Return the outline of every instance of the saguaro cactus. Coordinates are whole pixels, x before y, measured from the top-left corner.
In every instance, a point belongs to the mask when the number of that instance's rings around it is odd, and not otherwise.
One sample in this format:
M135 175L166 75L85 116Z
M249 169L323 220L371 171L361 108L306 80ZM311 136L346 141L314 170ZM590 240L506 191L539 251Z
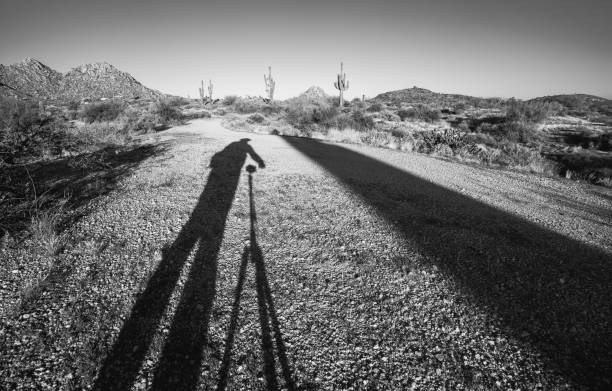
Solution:
M344 99L343 95L344 91L348 89L349 87L349 83L346 79L346 75L343 71L343 64L341 61L341 70L340 74L337 75L337 80L334 84L335 88L339 90L340 94L339 100L340 104L340 107L343 107L344 103Z
M268 98L272 103L274 94L275 86L275 82L271 74L271 66L269 66L269 74L267 75L264 74L264 79L266 87L266 92L268 96Z
M213 89L213 85L211 80L209 78L209 84L207 88L208 90L208 96L206 96L204 86L203 79L201 82L201 87L199 88L199 92L202 103L204 105L207 101L212 102Z

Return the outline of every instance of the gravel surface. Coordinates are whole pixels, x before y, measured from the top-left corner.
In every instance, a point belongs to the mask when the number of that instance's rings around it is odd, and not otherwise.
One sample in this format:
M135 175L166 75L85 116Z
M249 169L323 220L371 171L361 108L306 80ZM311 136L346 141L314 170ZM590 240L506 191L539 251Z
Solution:
M142 138L144 144L164 145L163 152L144 161L112 191L82 208L83 217L65 232L67 244L58 256L42 256L31 239L17 243L7 239L1 244L0 302L0 389L213 389L220 386L229 389L608 389L612 386L612 310L611 305L612 191L583 183L453 163L426 156L365 147L324 143L313 140L232 132L222 128L219 120L201 120ZM251 195L245 165L261 163L266 165L253 174ZM252 234L250 200L258 217Z

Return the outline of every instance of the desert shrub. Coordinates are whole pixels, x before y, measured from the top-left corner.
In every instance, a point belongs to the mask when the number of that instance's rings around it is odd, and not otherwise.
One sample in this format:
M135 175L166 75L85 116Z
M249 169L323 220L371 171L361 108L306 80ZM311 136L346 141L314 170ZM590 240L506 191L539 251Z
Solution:
M129 144L132 140L131 135L142 122L139 121L129 126L122 121L115 121L104 123L96 122L75 127L68 128L67 132L72 142L72 149L78 151L83 151L92 152L110 146L123 146ZM156 125L153 121L151 128Z
M353 98L355 99L351 100L351 105L353 108L357 108L361 109L365 107L366 105L366 103L362 100L358 98Z
M506 121L509 122L535 123L539 123L543 121L552 113L550 104L543 102L538 102L534 101L526 102L519 101L515 99L510 99L506 109Z
M529 144L538 141L538 133L536 125L532 123L516 122L503 122L499 123L481 122L475 129L477 133L481 133L489 135L495 139L497 143L509 142Z
M155 105L150 110L142 108L136 108L132 107L127 109L114 121L105 126L93 128L91 132L103 133L107 131L115 132L119 131L123 133L127 133L132 132L141 133L150 131L164 122L161 118L160 115L155 112ZM104 134L100 137L96 136L94 141L91 142L87 141L91 144L96 144L96 140L100 138L106 139L108 135ZM107 143L104 140L102 144ZM123 136L120 137L123 141Z
M409 137L405 130L401 128L394 128L390 130L390 134L394 137L401 139L408 137Z
M427 107L428 106L423 106L419 108L418 113L418 117L423 120L429 122L434 122L440 120L441 116L441 114L440 110L435 109Z
M338 115L335 119L335 127L340 130L344 130L350 128L352 125L352 120L349 114L343 113Z
M288 101L285 110L285 117L290 124L301 130L317 128L323 131L331 127L336 126L336 117L339 113L337 106L330 105L328 100L313 101L308 99L296 98Z
M453 110L455 114L461 114L465 112L466 107L465 103L458 103L454 105Z
M263 102L256 102L255 100L246 98L237 98L233 104L236 112L244 114L248 114L257 112L263 106Z
M542 156L539 152L525 146L511 142L506 142L499 145L497 153L491 154L489 163L505 166L518 167L528 167L543 160Z
M465 135L463 133L453 129L446 129L442 131L438 130L431 130L418 133L420 139L423 141L420 145L418 152L430 153L430 152L442 150L441 146L447 146L452 150L456 150L465 147L469 142Z
M218 116L225 116L223 115L227 114L226 110L222 108L217 108L213 110L212 114Z
M414 119L417 117L417 113L415 109L413 108L408 108L404 109L400 109L397 113L400 118L401 121L405 121L407 119Z
M239 98L235 95L229 95L224 97L222 103L227 106L233 105L236 101Z
M124 106L117 102L107 102L93 103L88 105L84 108L83 113L84 118L87 122L91 123L95 121L111 121L116 119L124 110Z
M169 106L174 107L178 107L186 105L190 103L187 99L182 97L176 96L166 99L165 101Z
M465 133L465 139L466 143L471 144L479 144L496 147L499 143L497 139L493 136L489 134L485 133Z
M368 113L369 112L379 112L383 109L383 105L380 103L377 102L372 104L367 108Z
M335 125L335 120L339 113L338 108L330 106L324 106L320 107L313 108L312 115L312 122L321 125L325 128L331 127Z
M265 118L262 114L256 113L251 115L247 118L247 122L255 124L260 124L267 120Z
M353 128L359 131L364 131L373 129L375 124L374 120L371 116L365 115L361 110L354 110L351 115L352 124Z
M512 122L504 125L503 127L505 131L503 138L508 141L515 143L522 143L524 144L533 142L537 140L537 131L534 125L530 123L520 123Z
M281 107L277 105L273 104L269 104L261 107L261 111L264 115L268 116L279 113L281 111Z
M387 121L397 122L401 120L399 116L393 112L388 110L383 110L377 114L379 117L384 119Z
M12 164L21 159L35 158L58 155L62 150L70 145L71 141L66 132L66 124L61 120L40 113L35 105L27 102L11 101L4 101L0 106L2 117L2 126L0 130L0 164Z
M184 118L180 110L174 106L171 105L167 100L161 100L156 103L154 107L153 112L158 115L163 123L180 123Z
M325 104L329 106L339 108L339 101L338 97L334 96L327 96L324 100L323 102L317 102L320 104Z

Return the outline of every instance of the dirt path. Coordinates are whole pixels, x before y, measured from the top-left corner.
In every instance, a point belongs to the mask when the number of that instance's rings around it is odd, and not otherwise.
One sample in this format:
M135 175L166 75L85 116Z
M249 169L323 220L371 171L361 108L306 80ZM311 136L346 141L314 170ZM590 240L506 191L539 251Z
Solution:
M481 386L487 389L600 389L610 386L612 369L612 287L609 281L612 270L611 191L574 182L457 164L423 156L366 147L330 144L312 140L232 132L221 128L219 120L196 120L188 125L161 132L143 141L166 147L166 151L145 161L119 188L89 205L87 214L70 229L70 243L54 262L67 267L60 280L48 282L34 301L1 321L0 388L51 389L275 389L467 389ZM27 249L2 249L1 257L28 257ZM258 165L250 189L246 164Z

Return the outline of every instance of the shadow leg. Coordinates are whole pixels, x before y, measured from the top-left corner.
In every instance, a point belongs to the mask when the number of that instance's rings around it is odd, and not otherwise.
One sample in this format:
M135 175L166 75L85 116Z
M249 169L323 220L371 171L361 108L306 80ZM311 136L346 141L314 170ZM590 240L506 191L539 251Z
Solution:
M226 341L224 353L221 368L219 372L219 381L217 386L217 390L222 391L227 387L228 378L231 361L231 354L238 322L240 307L241 294L243 289L247 265L248 261L249 251L245 246L239 271L238 280L234 296L234 301L232 309L230 324Z

